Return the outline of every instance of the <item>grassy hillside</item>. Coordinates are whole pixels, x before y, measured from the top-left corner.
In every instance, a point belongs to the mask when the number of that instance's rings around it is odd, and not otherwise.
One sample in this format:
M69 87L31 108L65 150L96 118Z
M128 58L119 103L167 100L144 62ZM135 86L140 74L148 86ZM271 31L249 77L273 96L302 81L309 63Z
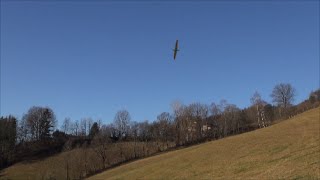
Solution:
M262 129L236 136L230 137L216 141L206 143L188 148L167 153L137 161L106 171L88 179L190 179L289 179L320 179L320 156L319 119L320 107L306 112L288 120L267 128Z
M288 120L264 129L257 130L252 132L194 146L187 148L170 152L133 162L104 172L89 179L213 179L257 179L320 179L320 158L319 119L320 107L304 113ZM85 152L81 149L76 149L71 151L62 153L48 158L31 162L24 162L18 163L0 172L0 179L44 179L52 177L63 180L66 176L66 162L78 162L76 166L69 167L69 173L77 177L83 170L80 165L84 163L84 159ZM88 160L94 158L90 150L86 155Z
M24 161L16 164L0 172L0 179L21 179L25 180L44 179L67 179L67 175L71 179L80 179L86 175L90 170L94 170L101 169L103 165L100 157L93 148L89 147L83 148L76 148L69 151L66 151L56 155L41 159ZM114 164L123 162L123 156L122 158L119 151L123 152L124 156L134 152L132 148L135 147L137 157L143 157L143 152L141 149L146 148L151 155L157 152L157 146L154 145L154 142L120 142L116 143L108 144L106 151L107 160L114 165ZM169 143L169 147L174 145Z

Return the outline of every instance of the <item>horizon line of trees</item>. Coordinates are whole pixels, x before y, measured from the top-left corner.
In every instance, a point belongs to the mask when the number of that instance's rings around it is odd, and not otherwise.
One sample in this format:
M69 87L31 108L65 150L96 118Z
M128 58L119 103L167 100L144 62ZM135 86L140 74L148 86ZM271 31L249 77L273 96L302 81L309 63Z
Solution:
M73 121L69 118L65 118L62 123L60 130L56 129L57 125L57 121L53 110L48 107L42 107L32 106L19 122L14 116L0 117L0 169L6 167L15 162L23 160L27 157L40 156L46 156L65 150L70 150L77 147L90 147L100 161L95 163L101 163L103 165L87 171L85 175L79 175L83 177L112 165L108 149L111 148L111 144L122 142L132 142L128 148L132 151L130 156L125 154L126 150L120 147L118 155L122 162L150 155L150 147L141 146L141 143L149 144L153 142L152 152L157 152L180 146L186 146L209 140L213 140L269 126L276 120L287 118L320 105L320 89L310 93L309 98L303 102L295 106L293 105L294 99L296 93L294 88L289 84L280 83L275 86L271 94L273 104L270 104L263 100L258 92L255 92L250 100L251 104L249 107L242 109L233 104L228 103L226 100L222 100L218 103L213 103L209 105L201 103L192 103L188 105L184 105L179 102L171 103L172 113L167 112L163 112L158 115L155 121L143 121L141 122L133 121L128 111L124 109L117 112L112 123L108 124L103 124L101 119L95 121L90 118L85 118Z

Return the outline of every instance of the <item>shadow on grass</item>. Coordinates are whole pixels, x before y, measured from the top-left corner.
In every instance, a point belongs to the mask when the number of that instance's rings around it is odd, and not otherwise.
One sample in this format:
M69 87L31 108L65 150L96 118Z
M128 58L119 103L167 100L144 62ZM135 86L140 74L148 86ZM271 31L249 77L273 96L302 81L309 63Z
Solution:
M0 172L0 179L10 180L7 178L8 179L5 178L6 174L4 171L4 169L1 169Z

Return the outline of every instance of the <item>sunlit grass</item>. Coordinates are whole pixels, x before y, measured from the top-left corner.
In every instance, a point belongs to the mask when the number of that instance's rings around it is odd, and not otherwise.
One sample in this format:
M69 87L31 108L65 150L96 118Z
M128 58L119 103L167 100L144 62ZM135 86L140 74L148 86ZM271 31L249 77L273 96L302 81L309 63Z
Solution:
M148 158L143 159L108 170L88 179L320 179L320 158L319 119L320 107L306 112L293 118L263 129L202 144L183 149L170 152ZM25 162L18 163L4 170L0 174L0 179L46 179L53 177L60 179L65 179L66 175L66 160L76 162L82 163L83 159L81 149L76 149L71 151L62 153L45 159L27 163ZM75 166L70 168L70 174L79 174L79 168ZM90 152L87 158L92 158Z
M121 166L104 172L88 179L320 179L320 164L319 113L320 107L306 112L288 120L269 127L240 135L202 144L144 159Z

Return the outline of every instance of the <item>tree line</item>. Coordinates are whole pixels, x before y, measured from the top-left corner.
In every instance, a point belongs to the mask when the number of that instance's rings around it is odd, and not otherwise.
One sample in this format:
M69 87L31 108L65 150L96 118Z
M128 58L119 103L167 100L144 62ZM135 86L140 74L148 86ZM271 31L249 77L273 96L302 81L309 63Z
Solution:
M278 120L285 119L312 108L319 106L320 102L320 90L310 93L309 98L297 105L293 105L294 99L296 93L294 88L289 84L280 83L276 85L271 94L273 104L268 103L262 99L259 93L255 92L250 100L251 104L249 107L242 109L224 100L209 105L197 102L186 105L179 102L175 102L171 104L172 112L163 112L158 115L154 121L133 121L127 109L120 110L115 114L114 121L109 124L103 124L101 120L94 120L90 118L84 118L79 121L68 118L64 119L59 129L57 127L57 121L53 110L48 107L31 107L19 122L14 116L0 117L0 168L4 168L14 163L22 160L43 157L64 151L69 151L75 149L81 149L81 156L91 156L81 163L82 171L75 173L72 168L80 165L76 161L66 160L65 173L65 178L79 179L107 168L134 159L145 157L155 153L182 146L186 146L210 140L214 140L268 126Z

